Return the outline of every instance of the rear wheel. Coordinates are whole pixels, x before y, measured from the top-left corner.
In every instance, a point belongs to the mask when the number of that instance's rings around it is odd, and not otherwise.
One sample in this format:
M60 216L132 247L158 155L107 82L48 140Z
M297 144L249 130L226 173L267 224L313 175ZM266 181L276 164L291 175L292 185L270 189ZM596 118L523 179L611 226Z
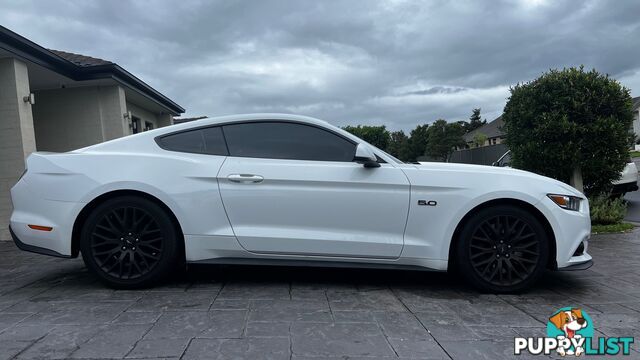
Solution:
M124 196L107 200L96 207L88 217L82 229L80 247L83 259L87 267L109 286L128 289L149 286L163 279L175 265L179 251L177 246L179 238L171 217L157 204L144 198L133 196Z
M457 257L460 272L471 284L485 291L502 293L522 290L533 284L543 274L548 258L548 237L543 227L534 215L523 209L508 205L503 205L482 209L471 218L464 226L461 232L457 249Z

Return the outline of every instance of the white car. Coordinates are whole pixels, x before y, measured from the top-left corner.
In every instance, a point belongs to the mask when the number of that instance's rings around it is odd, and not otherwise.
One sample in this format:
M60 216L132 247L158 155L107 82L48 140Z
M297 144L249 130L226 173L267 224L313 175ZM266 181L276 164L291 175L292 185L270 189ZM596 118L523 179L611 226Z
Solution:
M10 224L15 243L23 250L62 257L76 257L80 252L88 268L107 284L121 289L152 285L182 263L330 266L436 270L456 269L474 285L486 291L507 292L522 290L539 278L545 269L582 269L590 267L593 258L586 252L590 231L588 204L583 194L561 182L524 171L492 167L438 163L423 165L407 164L327 122L302 116L273 114L256 114L213 118L161 128L65 153L33 153L27 160L27 171L10 191L14 207Z
M628 192L638 191L638 178L639 176L637 166L633 160L629 159L625 167L621 173L619 179L612 182L611 195L623 197ZM509 150L501 156L498 160L493 163L493 166L506 167L510 167L511 157L511 151Z
M612 191L611 191L613 195L624 196L628 192L638 191L638 178L639 176L637 167L635 163L631 160L629 160L620 175L620 178L612 183L613 184Z

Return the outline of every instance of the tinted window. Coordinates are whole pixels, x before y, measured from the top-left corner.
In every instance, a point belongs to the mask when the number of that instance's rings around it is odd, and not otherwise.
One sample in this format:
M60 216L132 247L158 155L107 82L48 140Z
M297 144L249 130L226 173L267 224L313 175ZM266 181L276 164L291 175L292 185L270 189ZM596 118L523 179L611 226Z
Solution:
M167 150L183 152L218 155L227 155L226 145L220 127L214 127L182 132L162 137L158 141L161 147Z
M207 128L202 130L207 154L218 155L228 155L228 153L224 137L222 133L222 129L219 127L215 127L213 128Z
M223 128L230 156L282 159L331 161L343 161L348 162L353 161L355 153L355 145L349 141L328 131L311 126L293 123L271 122L261 122L259 123L250 123L226 125Z

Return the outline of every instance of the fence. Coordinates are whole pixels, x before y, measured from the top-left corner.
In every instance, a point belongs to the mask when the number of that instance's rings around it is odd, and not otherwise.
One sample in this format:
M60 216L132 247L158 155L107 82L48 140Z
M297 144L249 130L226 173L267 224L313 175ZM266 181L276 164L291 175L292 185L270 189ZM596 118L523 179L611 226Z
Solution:
M462 163L484 165L490 165L498 159L509 150L505 144L497 144L493 145L475 148L459 150L454 152L451 156L449 162L456 163Z

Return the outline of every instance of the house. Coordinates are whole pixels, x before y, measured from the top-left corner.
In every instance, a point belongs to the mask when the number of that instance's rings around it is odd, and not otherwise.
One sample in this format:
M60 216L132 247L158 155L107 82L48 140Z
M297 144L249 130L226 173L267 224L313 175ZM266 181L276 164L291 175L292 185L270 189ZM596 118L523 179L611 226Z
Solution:
M61 51L46 49L0 25L0 240L9 239L8 224L11 207L9 190L25 170L25 158L33 151L67 151L154 128L171 125L174 117L184 112L183 108L115 63L87 56Z
M504 122L501 116L494 120L462 136L468 147L480 147L484 146L501 144L505 140L505 135L502 129ZM484 144L476 144L476 140L480 137L484 139ZM481 134L481 136L477 135Z

